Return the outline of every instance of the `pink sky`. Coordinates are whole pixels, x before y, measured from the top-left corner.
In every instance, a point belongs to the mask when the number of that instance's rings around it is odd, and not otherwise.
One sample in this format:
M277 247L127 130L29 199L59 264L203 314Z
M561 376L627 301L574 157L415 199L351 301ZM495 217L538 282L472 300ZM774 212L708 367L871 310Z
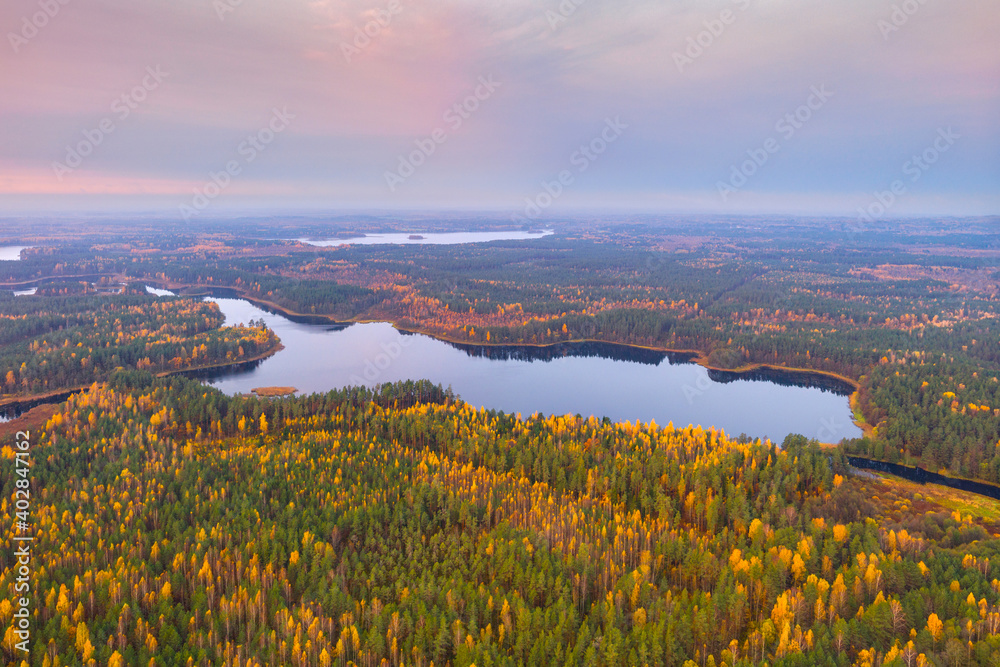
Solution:
M893 213L1000 213L1000 6L993 0L927 1L889 33L894 3L880 0L742 0L655 2L475 0L433 2L333 0L5 0L0 9L5 44L0 45L0 201L10 211L71 205L97 209L122 203L174 211L234 160L240 168L213 203L221 210L252 204L340 207L466 206L517 210L564 169L575 176L551 212L583 206L718 211L801 211L850 214L903 175L907 160L931 146L939 129L951 127L962 137L909 187ZM720 199L718 184L770 137L778 137L781 149L731 198ZM791 138L776 133L776 123L800 107L818 84L835 93ZM578 173L571 158L617 116L629 126L618 140ZM445 137L396 188L385 177L438 129ZM251 161L241 146L269 124L276 108L294 116ZM446 113L474 94L483 77L498 84L457 121ZM677 60L697 38L708 45L680 69ZM367 24L375 36L345 49ZM66 170L80 144L88 154Z

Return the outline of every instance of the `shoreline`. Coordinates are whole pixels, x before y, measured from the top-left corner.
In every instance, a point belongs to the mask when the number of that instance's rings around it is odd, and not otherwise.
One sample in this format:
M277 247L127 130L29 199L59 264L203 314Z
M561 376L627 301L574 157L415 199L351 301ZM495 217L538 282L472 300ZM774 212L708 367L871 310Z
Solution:
M742 365L734 369L721 368L710 365L705 354L699 350L667 348L597 339L579 339L549 343L498 343L464 342L447 335L419 328L406 327L385 319L354 318L347 320L338 320L331 315L296 313L273 302L248 296L241 289L226 287L247 301L265 309L269 308L291 320L310 320L338 325L373 323L388 323L401 332L424 335L437 340L449 343L487 348L524 347L543 349L565 344L599 343L675 355L690 355L690 361L710 371L732 373L738 376L748 375L760 371L768 371L808 377L826 378L841 382L854 390L848 396L849 406L852 411L852 423L860 429L864 437L871 436L872 426L853 417L860 389L860 382L849 377L832 371L784 366L759 362Z
M20 406L34 403L38 405L54 403L61 397L66 397L86 389L89 385L83 385L74 387L52 390L38 394L34 394L22 396L15 395L0 397L0 409L7 408L13 406Z
M596 339L578 339L548 343L489 343L461 341L454 337L418 327L406 327L387 319L355 318L340 320L329 314L299 313L270 301L249 295L240 287L177 283L158 279L143 279L143 283L157 288L177 292L179 296L191 298L211 297L214 290L231 292L234 296L216 298L236 298L243 299L265 310L270 310L291 320L303 323L342 325L373 323L388 323L401 332L424 335L447 343L487 348L520 347L543 349L562 344L600 343L667 354L690 355L690 361L710 371L734 374L740 376L760 371L767 371L834 380L854 389L848 399L853 412L860 388L859 381L832 371L786 366L760 362L745 364L734 369L720 368L709 364L705 353L699 350L661 347ZM223 368L259 360L255 358L232 363L174 371L166 374ZM852 413L852 421L866 436L870 435L871 426L853 419ZM260 358L264 358L283 349L283 344L278 348ZM179 294L183 290L192 290L194 294Z
M1000 485L986 480L956 476L945 470L931 470L908 464L891 462L865 456L860 456L844 452L851 466L859 469L874 470L880 473L897 477L921 484L935 484L974 493L995 499L1000 501Z
M544 349L566 344L598 343L677 355L689 355L692 361L708 370L742 375L764 370L788 373L795 375L810 375L833 379L852 387L855 394L860 388L860 383L852 378L832 371L786 366L760 362L745 364L735 368L723 368L710 365L707 361L707 357L701 350L662 347L591 338L576 339L546 343L508 343L474 342L463 341L451 336L418 327L407 327L386 319L355 318L347 320L339 320L330 315L322 314L308 314L295 312L269 301L248 296L237 288L227 288L238 292L242 298L253 304L270 308L290 319L296 318L307 319L315 318L331 324L343 325L373 323L389 323L397 330L408 333L424 335L441 341L455 344L488 348L524 347Z
M0 397L0 410L11 407L29 406L24 412L41 405L50 404L61 402L73 394L86 390L93 384L105 384L108 380L95 380L89 384L53 390L33 395ZM192 367L170 371L163 371L152 374L158 378L163 378L172 376L231 367L263 360L279 352L284 349L284 345L280 341L277 346L267 351L246 359L207 366ZM10 420L12 422L21 417Z
M170 371L162 371L153 375L160 378L189 373L222 369L263 360L285 349L284 344L279 342L274 348L248 358L235 361L202 366L192 367Z
M19 282L4 283L0 283L0 289L5 290L16 290L20 288L31 287L39 287L42 282L52 282L60 280L81 280L98 279L108 277L114 277L107 274L78 274L76 275L62 275L42 277Z

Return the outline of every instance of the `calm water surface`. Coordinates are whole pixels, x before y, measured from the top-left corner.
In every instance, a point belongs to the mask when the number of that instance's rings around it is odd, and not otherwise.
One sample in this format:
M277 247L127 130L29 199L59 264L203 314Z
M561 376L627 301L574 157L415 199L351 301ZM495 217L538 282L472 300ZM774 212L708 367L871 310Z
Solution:
M451 245L475 243L503 240L530 240L544 237L552 234L551 229L537 232L516 231L482 232L431 233L412 232L408 233L373 234L356 237L321 240L316 240L303 238L294 240L310 245L321 247L329 247L345 245L373 245L388 244L411 245ZM416 235L422 238L409 238Z
M741 433L781 441L788 433L799 433L828 443L862 435L853 423L847 395L815 386L795 386L780 376L776 382L758 378L737 380L735 375L715 372L659 353L611 345L565 345L555 349L466 347L449 344L427 336L402 333L386 323L358 324L345 327L299 324L238 299L212 298L222 309L228 326L263 318L283 341L285 349L269 358L240 369L228 369L199 375L207 383L229 394L246 393L257 387L294 386L302 393L323 392L352 385L374 386L379 383L410 379L426 379L452 389L468 403L508 412L607 416L615 421L655 421L659 424L714 426L734 435Z
M20 252L28 247L22 246L0 246L0 261L16 261L20 260Z

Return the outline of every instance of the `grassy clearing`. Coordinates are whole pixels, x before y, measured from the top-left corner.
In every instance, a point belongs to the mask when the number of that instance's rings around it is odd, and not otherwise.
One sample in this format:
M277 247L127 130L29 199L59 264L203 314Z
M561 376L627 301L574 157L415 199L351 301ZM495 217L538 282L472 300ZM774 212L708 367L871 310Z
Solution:
M1000 501L983 496L935 484L922 485L879 472L880 482L871 484L873 495L871 499L881 505L884 513L889 516L909 512L922 513L946 510L952 513L957 512L963 517L986 528L992 533L1000 532Z

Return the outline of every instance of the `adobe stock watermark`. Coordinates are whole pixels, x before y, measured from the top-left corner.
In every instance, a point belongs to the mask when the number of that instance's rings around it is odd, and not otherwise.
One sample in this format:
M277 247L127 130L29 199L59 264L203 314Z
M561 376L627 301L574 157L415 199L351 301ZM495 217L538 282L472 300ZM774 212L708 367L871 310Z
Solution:
M866 231L869 225L886 215L908 191L907 181L911 184L915 184L947 153L962 136L950 127L947 128L938 128L936 137L924 150L914 155L901 166L902 176L909 178L905 181L901 178L891 182L886 190L876 191L868 205L858 208L857 224L848 228L848 235L853 241L857 234Z
M550 9L546 11L545 16L551 31L557 30L561 25L566 23L579 7L584 4L587 0L561 0L556 11Z
M69 4L71 0L39 0L38 4L39 10L33 14L22 17L21 26L18 32L8 32L8 39L15 54L18 54L21 48L26 45L40 33L60 12L63 7Z
M511 216L512 221L519 224L525 224L538 218L574 183L576 177L572 169L564 169L557 174L552 181L541 181L541 190L533 197L526 198L523 214L516 213ZM622 122L620 116L613 118L606 118L604 126L599 134L573 152L569 159L570 165L576 168L576 173L582 174L620 138L629 125Z
M146 75L140 83L114 100L110 108L112 115L101 119L93 129L85 129L82 133L83 139L73 145L67 145L65 157L62 162L57 161L53 162L53 169L59 181L82 165L85 159L94 153L97 147L103 144L107 136L113 133L118 127L117 123L123 122L148 99L150 93L156 90L170 74L157 65L146 67Z
M709 388L714 384L707 372L702 369L696 369L695 372L697 376L693 382L686 383L682 388L682 392L689 406L693 405L696 399L702 397Z
M888 18L879 19L876 24L886 42L893 33L897 32L908 23L911 18L918 13L928 0L905 0L898 4L893 4L891 13Z
M250 135L238 145L236 152L241 159L233 159L228 161L222 170L209 173L209 180L195 190L190 204L180 204L179 211L185 222L189 221L203 211L231 185L233 178L241 174L245 166L252 164L289 125L295 116L285 108L281 109L274 108L267 124L255 133Z
M781 151L782 141L789 141L813 118L815 113L824 107L835 94L824 85L812 86L806 101L792 112L787 113L776 122L774 129L781 138L768 137L759 148L747 150L748 159L737 165L732 165L728 181L718 181L716 187L723 202L727 202L730 196L741 190L758 171L768 163L772 156Z
M679 73L683 73L685 68L691 65L713 46L716 42L737 19L739 15L732 9L727 8L721 11L716 18L710 19L703 22L704 29L694 35L688 37L686 46L682 51L673 52L673 59ZM751 4L752 0L732 0L740 11L745 11Z
M369 20L361 27L355 27L355 33L351 42L342 42L339 47L347 63L351 62L354 57L361 54L372 42L376 38L391 25L395 17L404 10L400 0L390 0L385 8L377 10L373 19Z
M836 416L820 419L820 426L817 431L816 440L822 443L834 444L844 437L844 430L847 425L839 420Z
M244 0L213 0L212 5L220 21L224 21L227 15L236 11L244 2Z
M401 357L405 349L411 346L416 336L404 335L399 336L399 342L381 343L379 348L383 351L378 353L372 358L365 360L364 367L361 375L353 374L348 378L351 386L366 386L373 385L392 364L396 360Z
M393 171L384 171L384 178L389 189L392 193L419 169L448 139L451 132L458 131L464 124L481 106L485 101L489 100L502 85L491 76L480 76L476 87L467 97L451 106L443 115L442 119L447 126L435 128L428 136L414 141L415 149L409 153L399 155L397 168Z

